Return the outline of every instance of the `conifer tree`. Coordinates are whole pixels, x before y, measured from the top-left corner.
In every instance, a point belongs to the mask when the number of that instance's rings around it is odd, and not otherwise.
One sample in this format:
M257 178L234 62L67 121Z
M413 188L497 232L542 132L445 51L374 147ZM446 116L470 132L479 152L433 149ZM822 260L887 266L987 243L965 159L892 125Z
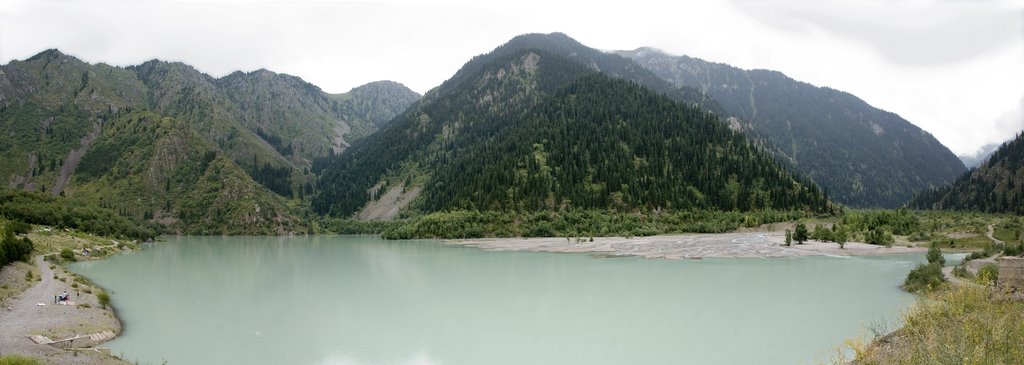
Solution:
M797 244L803 244L808 238L808 231L806 225L803 223L801 223L796 226L794 235L793 239L797 241Z

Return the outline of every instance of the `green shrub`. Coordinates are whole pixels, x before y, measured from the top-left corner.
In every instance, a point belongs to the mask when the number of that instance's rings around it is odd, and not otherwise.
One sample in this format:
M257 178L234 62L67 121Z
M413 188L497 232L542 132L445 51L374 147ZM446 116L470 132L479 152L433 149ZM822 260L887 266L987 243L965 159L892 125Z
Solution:
M10 227L15 234L19 235L28 234L31 230L31 225L23 222L17 221L11 221Z
M921 264L911 271L908 275L903 285L903 289L909 292L928 292L941 288L946 281L942 272L942 266L937 263Z
M1018 244L1014 245L1007 245L1003 252L1004 255L1009 256L1018 256L1024 253L1024 244Z
M60 255L61 258L66 261L70 261L72 262L76 261L74 252L69 248L65 248L61 250Z
M795 227L795 231L793 235L793 239L797 242L798 245L803 244L809 237L807 229L805 224L800 223Z
M552 228L547 222L542 222L530 228L524 235L524 237L552 237L556 235L555 231Z
M891 233L886 231L883 229L873 229L865 233L865 239L866 243L876 245L883 245L889 247L894 243L894 238Z
M927 252L926 256L928 263L938 263L940 267L945 265L945 259L942 254L941 251L937 245L933 243Z
M42 362L34 358L17 355L8 355L0 357L0 365L42 365Z
M987 257L984 253L983 251L974 251L963 259L962 262L966 262L977 259L985 258Z
M19 238L15 236L14 222L8 222L0 228L0 233L2 233L2 237L0 237L0 266L13 262L21 260L27 260L29 257L33 248L33 242L26 237Z
M33 279L33 275L31 271L27 271L25 275L25 280L28 281L32 281Z
M908 235L908 240L912 242L920 242L927 241L932 238L931 237L930 235L924 232L913 232L909 237Z
M813 232L810 237L812 239L818 240L822 242L829 242L833 241L833 233L831 230L827 229L821 224L816 224L814 228Z
M99 291L96 296L98 301L98 302L102 307L106 307L110 305L110 298L108 294L104 291Z
M982 284L987 285L993 284L997 282L999 274L999 270L997 266L993 264L986 264L979 269L976 277L978 282Z
M963 265L960 265L953 268L953 274L958 277L966 278L970 279L974 277L975 276L968 271L967 271Z

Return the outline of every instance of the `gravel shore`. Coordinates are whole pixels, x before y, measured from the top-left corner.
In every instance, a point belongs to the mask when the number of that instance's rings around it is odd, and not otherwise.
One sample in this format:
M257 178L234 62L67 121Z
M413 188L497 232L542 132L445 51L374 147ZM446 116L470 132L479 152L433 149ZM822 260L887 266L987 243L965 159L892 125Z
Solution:
M783 246L785 237L784 232L740 232L742 233L668 235L630 238L618 237L606 237L594 238L592 243L589 238L582 238L578 241L574 238L496 238L453 240L442 241L446 244L467 246L496 251L517 251L571 253L588 253L611 256L635 256L647 258L679 259L726 258L763 258L809 256L859 256L926 252L927 248L894 246L886 247L857 242L848 242L842 250L837 243L810 241L802 245Z
M91 350L64 350L34 343L28 336L33 335L41 335L57 340L106 331L120 333L120 324L111 310L101 308L95 295L100 291L93 288L91 294L84 291L78 292L71 286L75 278L58 265L52 270L49 263L43 260L42 256L35 256L32 261L39 273L34 284L23 292L5 301L0 309L0 355L16 354L36 357L48 363L59 364L128 364L113 357ZM28 265L9 265L4 267L4 280L24 280L24 273ZM64 292L68 292L74 305L54 304L54 296ZM78 284L83 290L84 284Z

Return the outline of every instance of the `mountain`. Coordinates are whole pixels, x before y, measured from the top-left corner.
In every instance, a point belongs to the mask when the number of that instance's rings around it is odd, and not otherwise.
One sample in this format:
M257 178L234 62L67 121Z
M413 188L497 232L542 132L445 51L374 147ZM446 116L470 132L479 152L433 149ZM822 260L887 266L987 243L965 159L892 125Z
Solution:
M965 164L966 168L975 168L990 158L991 156L1002 144L991 143L983 146L980 150L973 154L964 154L956 156Z
M556 32L548 34L531 33L517 36L489 53L475 57L466 64L463 70L444 83L451 87L460 84L466 76L474 74L475 68L494 60L525 49L537 50L558 56L583 65L592 71L600 72L612 77L631 81L674 99L715 112L722 112L721 107L711 99L705 96L696 89L689 87L679 87L666 81L629 58L588 47L565 34Z
M67 194L103 207L117 208L124 215L151 219L177 231L202 234L281 234L300 230L301 224L294 209L290 208L284 198L258 184L225 154L181 121L147 112L124 112L105 122L100 133L85 154L75 172L74 183L66 189Z
M354 144L347 152L323 167L318 193L311 205L316 212L338 216L358 215L362 219L387 218L402 209L428 212L457 209L513 211L592 209L626 211L672 209L804 209L821 212L830 210L830 202L812 182L804 181L775 164L771 157L720 121L716 115L698 107L704 98L686 100L676 93L671 98L643 85L641 77L655 84L663 83L625 58L586 51L562 34L521 36L487 54L473 58L451 78L427 94L376 133Z
M88 63L54 50L47 50L30 58L0 66L0 126L5 134L0 139L0 177L9 187L71 196L100 203L124 214L164 222L183 232L272 233L296 229L301 202L312 189L316 177L308 171L314 160L340 153L352 142L375 131L379 122L416 99L416 94L396 82L381 82L357 88L343 101L296 77L262 70L213 78L185 64L153 60L136 66L122 67ZM191 204L199 198L224 199L223 204ZM196 164L203 168L185 173L182 164ZM154 151L159 145L177 147ZM201 222L223 223L219 228ZM164 179L176 176L169 186ZM202 175L210 184L197 180Z
M963 163L934 137L895 114L875 108L849 93L796 81L776 71L743 69L684 56L672 56L650 48L641 48L633 51L621 51L617 53L632 59L655 74L677 86L692 87L715 100L728 114L749 125L755 136L762 137L799 171L826 189L831 197L841 203L855 207L897 207L918 191L947 184L966 170Z
M989 159L976 168L964 174L950 185L927 190L918 194L906 204L907 207L918 209L965 210L993 213L1011 213L1024 216L1024 134L1018 134L1015 139L1003 144L993 153Z
M253 155L257 155L257 160L295 167L309 166L313 159L340 152L353 141L350 131L362 131L361 138L375 130L380 120L392 117L413 102L419 96L399 83L381 82L355 88L341 101L338 96L325 93L317 87L294 76L279 74L263 69L247 73L236 72L216 80L184 64L150 61L132 68L150 88L152 109L162 114L195 121L203 133L214 140L245 167L249 168ZM401 95L401 98L389 99L390 95Z
M347 93L331 95L333 99L338 100L341 111L346 115L350 115L362 121L366 121L377 127L381 127L414 102L419 99L420 95L401 84L393 81L380 81L370 83L354 88Z

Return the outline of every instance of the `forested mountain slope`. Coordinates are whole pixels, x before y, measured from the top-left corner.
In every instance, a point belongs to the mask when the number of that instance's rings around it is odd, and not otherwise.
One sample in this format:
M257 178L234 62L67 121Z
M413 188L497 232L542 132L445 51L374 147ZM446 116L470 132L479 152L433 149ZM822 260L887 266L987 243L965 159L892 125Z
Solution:
M712 98L729 114L749 124L758 136L766 138L795 168L827 190L830 197L841 203L855 207L897 207L918 191L947 184L966 170L963 163L931 135L895 114L874 108L851 94L828 88L814 86L794 80L776 71L739 69L725 64L713 63L685 56L672 56L653 49L643 48L618 53L631 58L660 77L678 86L691 87Z
M491 53L475 57L446 82L430 92L377 133L353 145L347 153L325 165L313 207L317 212L348 217L392 189L423 192L411 205L421 212L456 209L510 210L597 209L621 210L706 208L717 209L804 209L827 212L831 205L816 185L792 177L742 136L731 131L717 116L696 107L701 100L679 103L637 84L638 80L614 81L596 71L618 70L613 77L636 71L636 75L649 75L619 56L609 55L627 65L622 68L590 62L585 53L563 51L576 43L561 35L542 36L530 35L516 38Z
M491 138L453 151L451 160L441 164L426 186L422 208L429 211L454 209L531 211L573 208L624 211L674 209L701 209L750 211L763 209L829 211L829 201L811 182L799 180L775 164L768 154L755 148L743 135L733 132L714 115L698 108L684 105L629 82L594 73L569 83L524 114L504 121L507 125Z
M1011 213L1024 216L1024 134L1018 134L1016 138L1000 146L986 162L966 173L949 185L930 189L920 193L907 203L908 207L918 209L965 210L995 213Z

